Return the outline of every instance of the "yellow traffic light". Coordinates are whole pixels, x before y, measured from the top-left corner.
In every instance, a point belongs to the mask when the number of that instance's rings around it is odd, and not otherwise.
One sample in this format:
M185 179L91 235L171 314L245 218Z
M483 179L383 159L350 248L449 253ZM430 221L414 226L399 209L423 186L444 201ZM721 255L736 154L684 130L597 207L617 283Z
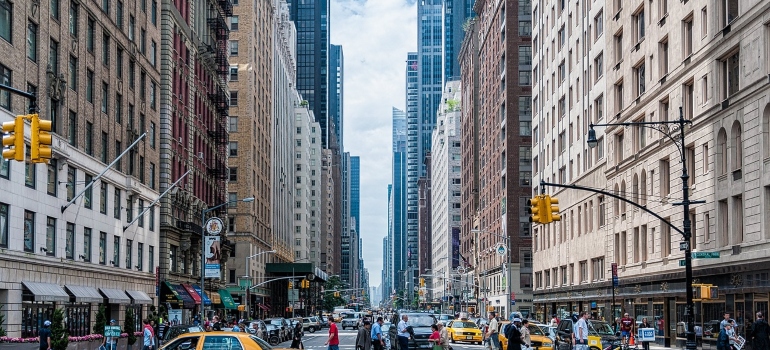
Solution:
M8 134L3 136L3 146L8 148L2 151L3 158L7 160L13 159L17 161L25 161L24 122L25 116L16 116L14 121L2 123L2 131Z
M419 283L420 283L420 287L424 287L425 285L425 280L424 278L420 278Z
M290 281L288 283L288 289L294 289L293 287L293 283L294 282Z
M31 117L31 153L30 157L32 162L37 163L46 163L52 156L52 148L51 150L52 138L51 134L52 126L52 122L48 120L41 120L38 114L33 114Z
M558 199L550 197L550 195L545 195L545 204L547 215L547 222L549 223L555 221L560 221L561 217L559 214Z
M547 223L546 219L547 215L544 198L545 197L541 195L527 200L527 213L530 214L529 221L535 223Z
M334 292L334 297L338 298L340 297L340 293L338 292Z
M246 311L246 305L238 305L237 308L238 311Z

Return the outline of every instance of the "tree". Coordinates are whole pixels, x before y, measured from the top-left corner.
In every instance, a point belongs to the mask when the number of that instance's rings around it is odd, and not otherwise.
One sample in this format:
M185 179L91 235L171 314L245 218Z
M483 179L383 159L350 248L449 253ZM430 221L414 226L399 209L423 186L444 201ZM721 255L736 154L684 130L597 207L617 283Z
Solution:
M126 308L124 327L123 332L128 334L127 338L129 347L136 342L137 338L135 334L136 330L135 323L136 325L136 318L134 312L132 308Z
M324 310L332 311L336 306L340 306L345 305L345 300L340 297L335 297L335 291L342 290L344 285L338 276L331 276L326 282L324 287L323 306Z
M1 325L5 323L5 315L2 311L4 305L0 305L0 336L6 336L7 334L5 328Z
M64 324L64 313L63 309L56 308L54 311L51 322L51 343L50 345L53 350L66 350L68 346L69 336L66 328Z
M93 327L93 333L96 334L104 335L104 329L107 323L105 313L105 309L104 305L100 305L99 309L95 317L95 323Z

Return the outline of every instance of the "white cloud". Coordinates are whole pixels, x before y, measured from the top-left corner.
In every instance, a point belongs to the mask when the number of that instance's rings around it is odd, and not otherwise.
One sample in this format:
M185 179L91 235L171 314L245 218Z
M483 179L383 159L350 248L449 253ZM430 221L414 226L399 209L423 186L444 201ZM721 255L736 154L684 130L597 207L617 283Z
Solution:
M416 50L417 12L415 1L389 0L331 0L331 44L342 45L345 62L344 72L344 146L346 151L361 157L361 234L363 241L363 257L370 276L370 286L377 286L381 283L382 259L382 240L387 234L387 186L391 181L391 114L393 106L403 109L405 104L405 64L407 52Z

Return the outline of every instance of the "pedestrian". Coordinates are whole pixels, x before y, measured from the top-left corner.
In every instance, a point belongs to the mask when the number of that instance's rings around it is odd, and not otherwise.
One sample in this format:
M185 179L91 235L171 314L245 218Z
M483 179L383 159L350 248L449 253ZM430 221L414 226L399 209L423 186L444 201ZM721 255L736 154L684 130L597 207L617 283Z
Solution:
M489 339L489 343L492 350L501 350L498 334L498 326L499 324L496 317L496 313L493 311L488 314L489 321L485 335L486 338Z
M549 326L554 327L558 327L559 321L556 314L552 314L552 317Z
M523 343L522 348L526 350L530 350L531 348L531 340L530 333L528 325L528 320L523 318L522 322L522 326L520 327L520 331L522 334L522 341Z
M38 332L39 340L39 350L51 350L51 328L50 330L51 322L47 320L43 322L43 328Z
M647 317L643 317L642 321L639 327L640 329L645 328L652 328L652 326L648 321ZM642 341L642 344L643 350L649 350L650 348L649 341Z
M505 332L505 336L508 341L508 345L507 350L522 350L522 335L519 329L521 325L521 319L517 318L514 318L512 326L507 327Z
M762 312L756 312L756 320L753 325L752 330L750 337L752 340L752 345L754 350L765 350L770 349L770 326L767 321L766 321Z
M110 337L106 336L103 339L102 346L107 350L117 350L117 343L118 337L108 336ZM113 318L109 323L110 326L116 326L116 322Z
M442 346L443 350L450 350L448 332L445 325L443 321L439 322L438 322L440 337L440 343Z
M620 319L620 326L621 336L625 344L628 344L630 338L633 333L635 323L634 319L630 317L628 313L624 313L624 317Z
M588 350L588 340L589 330L587 322L589 314L587 311L583 311L575 326L575 350Z
M323 344L328 346L327 350L339 350L339 338L338 329L336 325L336 323L332 322L331 321L329 331L329 335L326 342Z
M153 350L155 345L154 331L150 325L149 320L145 318L143 321L144 326L143 333L143 350Z
M219 316L214 316L213 319L212 331L222 331L223 326L221 322L220 321Z
M720 330L724 329L727 324L729 324L730 318L730 314L729 312L725 312L723 316L724 318L720 323Z
M432 345L432 349L435 350L443 350L443 349L440 344L440 335L439 328L437 324L432 324L434 325L431 325L432 332L428 340Z
M731 350L729 334L728 336L728 330L732 326L728 323L726 323L724 328L721 329L718 336L717 341L717 345L716 343L717 350Z
M290 346L290 348L300 349L304 349L302 342L303 333L303 329L301 321L296 323L293 331L293 335L292 342Z
M356 350L370 350L372 345L371 332L371 323L367 320L363 321L363 326L358 331L356 339Z
M397 335L399 347L400 350L409 350L409 346L408 341L409 343L410 334L408 331L408 315L402 315L397 327Z
M729 343L732 348L735 349L735 345L738 338L736 330L736 325L735 321L731 319L729 323L726 325L725 330L729 338Z
M384 322L383 317L379 316L376 320L375 324L372 326L370 336L373 347L374 350L383 350L385 343L384 338L381 327Z

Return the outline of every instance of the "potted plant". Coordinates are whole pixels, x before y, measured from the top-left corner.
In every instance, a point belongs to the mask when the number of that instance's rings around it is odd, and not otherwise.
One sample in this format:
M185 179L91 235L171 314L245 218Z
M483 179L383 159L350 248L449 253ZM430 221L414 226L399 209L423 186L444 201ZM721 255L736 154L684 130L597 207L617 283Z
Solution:
M69 342L69 337L66 329L63 323L63 309L55 309L52 317L51 326L51 349L56 350L66 350L68 346Z
M134 312L132 308L126 308L125 320L124 325L123 333L127 333L127 342L129 350L133 347L131 346L136 343L137 338L135 334L136 330L135 324L136 324L135 316Z

